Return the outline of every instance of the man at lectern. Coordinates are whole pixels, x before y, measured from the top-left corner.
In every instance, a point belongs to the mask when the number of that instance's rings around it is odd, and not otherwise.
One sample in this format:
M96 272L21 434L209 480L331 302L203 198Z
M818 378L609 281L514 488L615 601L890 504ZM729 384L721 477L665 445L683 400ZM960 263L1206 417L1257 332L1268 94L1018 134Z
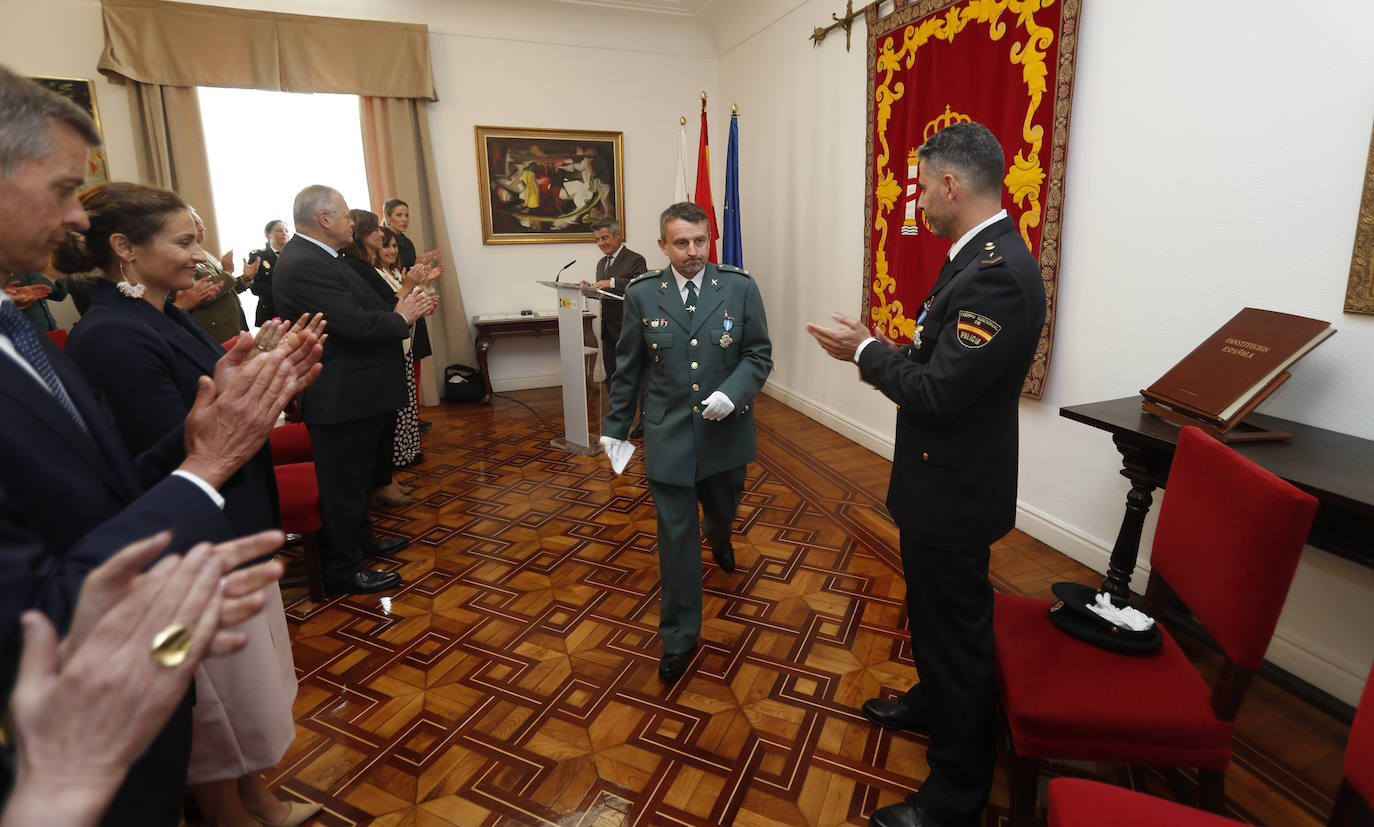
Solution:
M597 282L582 284L623 297L625 289L633 278L647 271L647 265L643 256L631 250L623 244L621 224L616 220L607 216L593 224L595 242L604 255L596 269ZM615 349L622 328L623 302L612 299L601 301L601 317L600 340L606 382L609 387L616 370ZM634 438L642 437L642 425L637 423L631 433Z
M773 366L762 298L754 281L742 270L708 262L709 228L706 213L694 203L674 203L661 214L659 246L672 266L642 275L625 288L624 326L616 347L616 371L611 382L610 410L601 430L610 455L621 451L633 420L640 384L644 385L643 416L646 472L657 512L661 597L660 634L665 645L658 676L665 682L676 681L685 671L697 644L702 618L701 534L709 540L715 562L727 573L735 568L730 532L745 482L747 464L757 456L752 404Z

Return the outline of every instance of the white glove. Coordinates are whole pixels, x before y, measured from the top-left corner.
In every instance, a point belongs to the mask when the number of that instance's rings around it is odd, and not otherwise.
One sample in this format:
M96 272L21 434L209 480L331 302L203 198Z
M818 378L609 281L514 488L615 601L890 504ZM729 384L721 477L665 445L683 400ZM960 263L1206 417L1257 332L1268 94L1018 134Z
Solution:
M617 476L621 474L635 451L635 446L629 441L616 439L602 435L599 442L611 463L612 469Z
M734 404L726 395L719 391L715 391L700 403L703 407L701 412L703 417L708 420L717 421L722 420L731 414L735 408Z

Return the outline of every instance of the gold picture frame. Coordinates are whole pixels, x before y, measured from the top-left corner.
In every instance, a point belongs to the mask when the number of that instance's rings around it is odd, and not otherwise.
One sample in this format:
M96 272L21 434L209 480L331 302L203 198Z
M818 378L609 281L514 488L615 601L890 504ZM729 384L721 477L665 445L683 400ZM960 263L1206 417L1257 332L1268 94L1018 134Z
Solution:
M613 217L625 226L622 132L501 127L477 125L475 131L483 244L554 243L581 243L594 241L592 225L603 217Z
M1353 251L1344 307L1345 312L1374 315L1374 133L1372 133L1364 180L1362 196L1357 221Z
M103 131L101 126L92 79L38 76L30 76L31 80L43 87L73 102L91 117L102 140L102 145L89 148L86 178L81 188L82 191L109 181L110 177L107 158L103 142Z

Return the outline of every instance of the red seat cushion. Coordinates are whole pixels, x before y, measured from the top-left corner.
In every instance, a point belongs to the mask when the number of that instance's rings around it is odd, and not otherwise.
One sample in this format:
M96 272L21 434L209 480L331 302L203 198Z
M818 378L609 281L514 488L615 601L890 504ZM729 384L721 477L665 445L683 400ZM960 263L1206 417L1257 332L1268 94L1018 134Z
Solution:
M1357 794L1374 809L1374 670L1370 671L1350 732L1343 767L1343 776Z
M293 423L274 428L269 435L271 447L273 463L277 465L306 462L313 462L313 452L307 426L301 423Z
M47 336L56 344L59 349L64 349L68 335L68 331L62 328L58 328L53 330L47 331Z
M314 462L303 462L275 466L283 531L290 533L306 534L318 531L321 524L318 484Z
M1218 815L1126 789L1083 779L1059 778L1051 781L1049 785L1047 818L1049 827L1098 827L1105 824L1114 827L1156 827L1163 824L1172 827L1233 827L1241 823Z
M999 688L1017 754L1024 758L1052 758L1224 769L1230 761L1232 725L1217 719L1210 709L1211 690L1166 631L1161 649L1146 656L1113 653L1077 640L1054 626L1048 615L1049 601L999 594L995 598L994 622Z

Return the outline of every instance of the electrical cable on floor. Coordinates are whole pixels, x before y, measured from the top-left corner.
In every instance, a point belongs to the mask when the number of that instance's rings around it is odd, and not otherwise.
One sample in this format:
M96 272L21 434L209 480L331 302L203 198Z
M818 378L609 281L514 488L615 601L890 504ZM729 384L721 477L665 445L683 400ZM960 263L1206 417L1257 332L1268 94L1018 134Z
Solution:
M508 396L503 393L498 393L494 392L492 398L500 398L520 405L530 411L539 421L541 427L554 433L557 434L558 430L547 422L535 409L528 404L518 399Z

